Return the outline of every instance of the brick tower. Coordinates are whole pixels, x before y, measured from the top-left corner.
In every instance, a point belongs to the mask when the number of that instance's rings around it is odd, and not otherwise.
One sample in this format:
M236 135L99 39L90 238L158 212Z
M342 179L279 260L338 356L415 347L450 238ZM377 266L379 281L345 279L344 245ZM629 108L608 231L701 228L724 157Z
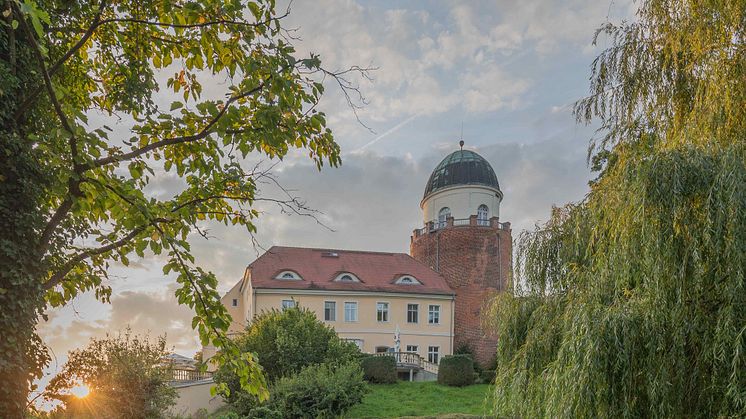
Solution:
M424 227L414 231L411 238L410 251L412 257L442 274L455 293L454 348L466 346L473 350L479 363L485 366L493 358L497 343L497 336L482 327L482 310L493 294L505 290L511 267L512 241L510 223L500 223L499 218L499 206L503 197L494 171L489 163L478 154L468 150L458 150L445 158L435 169L429 178L421 205L424 218Z

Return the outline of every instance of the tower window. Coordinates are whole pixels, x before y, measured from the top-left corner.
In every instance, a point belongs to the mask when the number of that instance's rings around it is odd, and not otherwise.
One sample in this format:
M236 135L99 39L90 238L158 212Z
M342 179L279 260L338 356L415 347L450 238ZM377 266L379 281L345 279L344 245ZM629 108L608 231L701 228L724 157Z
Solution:
M483 204L478 207L477 214L477 224L481 226L488 226L489 224L489 211L488 207L484 204Z
M446 226L447 222L447 218L451 216L451 212L449 207L443 207L439 212L438 217L437 228L443 228Z
M238 305L238 299L232 299L232 305L233 307L237 307Z

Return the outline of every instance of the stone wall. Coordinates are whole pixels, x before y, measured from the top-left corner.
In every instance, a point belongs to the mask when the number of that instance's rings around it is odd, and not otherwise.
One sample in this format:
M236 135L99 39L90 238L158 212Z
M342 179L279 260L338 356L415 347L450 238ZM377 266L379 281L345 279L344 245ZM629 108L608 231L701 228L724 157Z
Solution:
M449 218L445 228L435 229L430 225L415 231L411 239L410 253L413 258L426 264L443 275L456 294L455 302L454 345L455 350L464 345L468 345L475 353L478 362L484 366L493 359L498 339L493 332L482 327L482 311L493 295L506 289L511 269L512 241L510 223L499 223L498 218L492 218L488 225L479 225L475 215L467 223Z

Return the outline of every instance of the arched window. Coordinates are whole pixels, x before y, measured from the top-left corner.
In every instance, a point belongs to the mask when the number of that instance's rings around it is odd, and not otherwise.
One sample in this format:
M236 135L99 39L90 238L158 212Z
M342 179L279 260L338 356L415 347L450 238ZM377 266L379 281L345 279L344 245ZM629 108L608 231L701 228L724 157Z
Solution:
M488 226L489 224L489 210L487 206L483 204L478 207L477 214L477 224L483 226Z
M275 279L280 280L302 280L302 277L298 274L296 272L287 270L288 271L283 271L279 273L279 274L275 276Z
M358 277L357 278L354 274L347 272L343 272L341 273L335 277L334 281L337 282L361 282Z
M437 228L443 228L446 226L447 222L447 218L451 216L451 212L449 207L443 207L439 212L438 217Z

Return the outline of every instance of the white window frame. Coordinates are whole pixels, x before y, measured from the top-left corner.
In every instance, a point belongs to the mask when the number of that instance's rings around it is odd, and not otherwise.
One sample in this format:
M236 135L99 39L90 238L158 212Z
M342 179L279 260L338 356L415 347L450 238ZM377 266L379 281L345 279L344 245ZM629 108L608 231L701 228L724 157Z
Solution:
M417 345L406 345L406 352L408 353L412 353L417 354L419 349L419 346Z
M439 325L440 323L441 306L439 305L434 305L432 304L428 306L428 324L433 325ZM433 314L436 314L436 316L433 316ZM438 308L436 309L434 311L434 308ZM433 322L434 318L435 317L435 322L434 320Z
M291 308L295 308L297 305L294 299L283 299L281 302L281 306L282 310L285 310ZM286 306L287 301L288 302L292 303L291 304Z
M286 271L281 271L274 279L278 280L291 281L301 281L302 277L297 273L293 271L289 270L284 270Z
M344 321L350 323L358 322L358 321L359 315L358 317L359 311L358 302L356 301L345 301L344 304ZM354 319L348 319L348 309L347 305L349 304L353 304L354 306Z
M411 275L401 275L395 282L395 284L400 285L421 285L421 283L418 279Z
M419 303L408 303L407 306L406 315L407 323L410 324L419 324ZM413 312L414 314L414 320L416 321L410 321L410 306L415 306L415 308Z
M390 319L389 312L390 314L390 306L389 302L385 301L377 301L376 304L376 318L377 322L382 323L388 323ZM383 305L383 309L379 309L379 305Z
M444 228L447 224L447 218L451 216L451 211L449 207L443 207L439 210L438 215L437 228Z
M341 340L354 343L358 348L358 349L362 351L363 349L364 341L363 339L355 338L342 338Z
M440 359L439 352L439 346L428 346L428 355L427 353L428 362L435 364L438 364Z
M336 301L332 301L328 300L324 302L324 320L332 322L336 321ZM330 315L327 319L327 304L331 304L331 317Z
M361 282L359 278L355 275L349 272L342 272L335 277L334 282L353 283L357 283ZM341 279L346 276L350 277L349 281L348 279Z
M489 224L489 208L486 204L482 204L478 207L477 212L477 225L484 226L488 226ZM481 210L484 209L484 211Z

